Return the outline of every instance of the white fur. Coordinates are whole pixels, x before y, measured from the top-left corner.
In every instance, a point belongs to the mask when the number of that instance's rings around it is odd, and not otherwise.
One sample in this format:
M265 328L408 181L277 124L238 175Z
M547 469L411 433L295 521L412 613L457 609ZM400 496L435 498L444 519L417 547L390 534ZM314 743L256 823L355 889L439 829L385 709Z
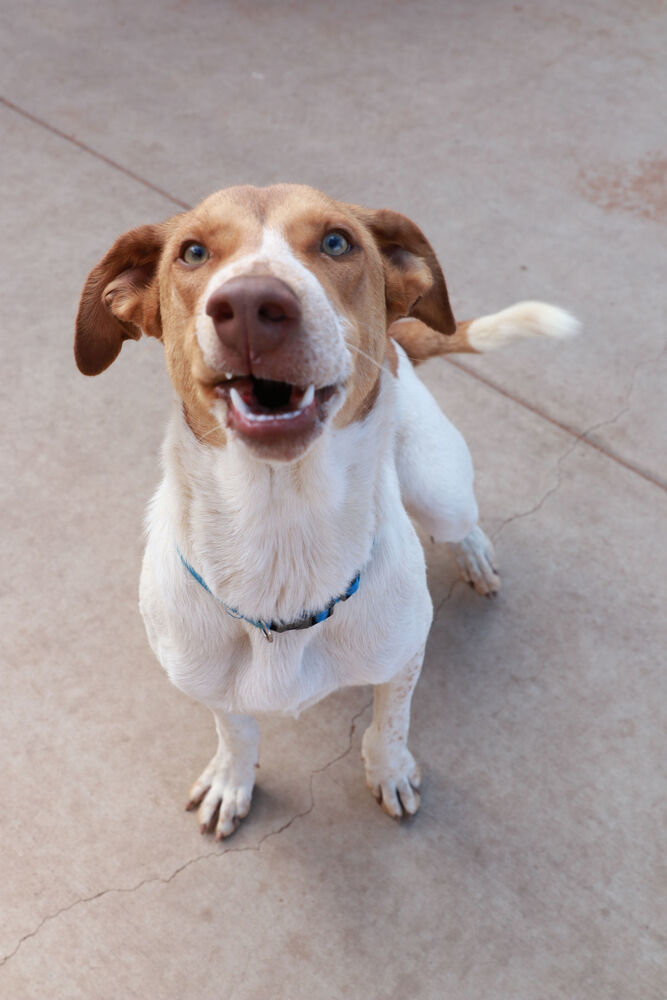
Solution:
M378 398L367 417L342 429L333 428L332 408L324 430L300 459L288 464L263 462L232 433L222 449L196 440L177 400L163 449L163 478L147 512L147 542L140 587L140 604L151 647L176 686L214 711L219 750L191 790L189 806L198 805L202 830L216 822L216 837L229 836L250 808L259 736L252 714L267 712L297 713L341 686L375 684L375 715L362 744L368 784L392 816L417 811L419 771L407 746L410 700L418 677L432 615L423 551L407 512L439 541L461 542L476 525L477 516L471 460L463 438L441 412L399 347L398 377L382 370ZM346 320L335 311L317 278L299 261L279 231L265 228L259 249L223 267L212 278L198 306L196 333L207 364L220 369L219 343L204 306L213 289L259 263L288 283L300 299L309 354L305 366L321 384L340 383L338 407L344 402L343 386L356 360L345 344ZM338 604L331 618L309 629L276 634L271 644L255 626L232 616L185 570L179 550L218 598L251 619L290 621L324 607L361 572L359 590L347 601Z
M473 467L469 451L461 434L442 412L417 375L404 350L396 343L399 360L398 372L396 458L403 502L409 514L438 542L459 542L471 531L477 522L478 510L473 491Z
M214 711L219 742L218 750L207 767L191 788L187 809L199 803L198 818L202 830L207 829L212 821L216 820L216 840L231 835L250 809L258 757L259 729L255 720L249 717L222 713Z
M400 818L404 812L411 816L419 809L420 799L418 791L421 781L421 773L407 745L411 696L420 674L424 653L423 646L411 661L389 682L376 687L374 697L374 713L372 722L364 734L362 742L362 756L365 765L367 785L378 799L387 813L396 818Z
M218 727L219 751L192 791L191 798L203 797L199 822L205 827L220 804L217 836L232 832L250 800L258 740L253 725L241 726L237 717L266 712L296 713L341 686L363 684L390 685L364 750L369 782L393 816L418 807L414 762L406 748L409 705L432 615L422 549L405 509L404 498L426 527L442 538L458 539L466 534L476 517L470 458L461 436L445 419L403 355L397 380L384 370L378 400L366 419L339 430L329 425L301 461L274 467L258 459L233 438L223 450L200 444L186 425L180 405L175 406L163 453L164 478L148 510L148 539L141 580L141 608L151 646L175 685L214 710ZM290 620L342 593L360 569L360 589L326 621L310 629L276 635L271 645L254 626L233 618L187 573L178 556L177 546L216 595L249 617ZM401 684L402 674L412 668L412 685ZM232 738L223 719L235 719ZM435 420L433 432L422 424L423 419Z
M430 599L425 585L423 552L402 504L394 456L394 380L385 373L379 399L367 419L342 430L328 429L298 464L270 467L233 440L222 450L199 445L176 407L164 451L165 476L148 512L148 541L141 588L141 603L153 649L175 684L200 701L228 712L296 712L342 685L385 682L423 645L430 621ZM360 589L348 602L337 605L333 618L309 630L280 634L270 645L257 628L229 616L183 568L177 546L218 597L251 618L292 620L307 610L317 610L345 590L358 571L362 570Z
M483 353L500 348L519 340L537 336L565 339L578 334L581 325L573 316L563 309L539 301L525 301L514 305L496 313L478 318L471 322L467 330L468 341L475 350Z
M479 594L485 596L492 596L498 593L500 586L500 579L498 573L493 545L480 527L476 526L463 540L452 546L462 579L470 585Z

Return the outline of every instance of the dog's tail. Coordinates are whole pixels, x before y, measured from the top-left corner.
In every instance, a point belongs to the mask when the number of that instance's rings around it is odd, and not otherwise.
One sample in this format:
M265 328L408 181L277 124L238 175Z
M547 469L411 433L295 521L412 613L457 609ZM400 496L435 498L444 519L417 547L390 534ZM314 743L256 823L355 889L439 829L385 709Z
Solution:
M446 335L429 327L418 319L408 318L398 320L389 327L389 335L402 346L415 365L431 357L453 353L485 353L505 346L519 340L534 337L546 337L556 339L567 339L578 333L581 324L570 313L557 307L537 301L523 301L496 313L458 323L454 334Z

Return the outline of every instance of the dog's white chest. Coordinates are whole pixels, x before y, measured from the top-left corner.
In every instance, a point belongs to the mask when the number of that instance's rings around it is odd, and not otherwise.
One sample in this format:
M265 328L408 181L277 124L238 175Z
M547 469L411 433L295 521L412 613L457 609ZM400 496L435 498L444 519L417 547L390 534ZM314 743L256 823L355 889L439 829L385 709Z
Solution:
M235 713L297 713L338 688L354 684L381 683L393 674L396 663L405 661L424 640L430 624L431 604L426 586L422 548L406 515L402 523L394 521L376 542L369 562L362 569L358 590L346 602L336 605L332 617L307 629L275 634L271 643L256 626L233 618L173 559L161 561L158 569L154 562L159 556L149 543L142 572L141 607L151 645L175 685L203 703ZM166 561L171 578L168 592L164 591ZM401 553L400 562L393 563L396 551ZM404 538L397 538L397 527Z

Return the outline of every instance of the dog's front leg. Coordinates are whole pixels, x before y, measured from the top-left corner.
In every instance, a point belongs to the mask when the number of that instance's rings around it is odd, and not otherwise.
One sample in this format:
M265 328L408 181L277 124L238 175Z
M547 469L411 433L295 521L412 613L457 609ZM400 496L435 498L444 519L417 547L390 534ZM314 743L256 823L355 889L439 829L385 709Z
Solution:
M374 706L372 722L364 734L362 742L362 756L365 764L367 784L386 812L392 817L401 818L404 814L413 815L417 812L420 802L419 787L421 779L420 770L407 746L412 694L420 673L424 655L424 647L391 681L374 686Z
M461 577L480 594L490 596L498 592L500 585L492 543L477 524L478 512L473 489L473 465L466 443L457 429L444 415L401 351L399 366L398 405L399 423L396 451L396 461L402 499L407 511L435 543L449 543L457 561Z
M225 713L213 709L218 737L218 750L206 769L191 788L186 809L190 810L199 805L198 818L202 835L215 826L215 839L219 840L232 834L241 822L249 813L255 779L255 770L258 764L259 726L252 716Z

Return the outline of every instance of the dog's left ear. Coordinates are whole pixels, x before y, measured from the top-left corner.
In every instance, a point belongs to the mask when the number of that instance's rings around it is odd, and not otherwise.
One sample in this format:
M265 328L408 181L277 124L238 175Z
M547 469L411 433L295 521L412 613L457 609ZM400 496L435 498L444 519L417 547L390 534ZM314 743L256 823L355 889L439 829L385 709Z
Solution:
M451 336L457 327L450 306L444 275L432 247L417 225L404 215L387 209L372 210L356 206L349 206L355 215L372 233L381 252L384 266L387 309L387 325L402 317L415 317L431 328Z

